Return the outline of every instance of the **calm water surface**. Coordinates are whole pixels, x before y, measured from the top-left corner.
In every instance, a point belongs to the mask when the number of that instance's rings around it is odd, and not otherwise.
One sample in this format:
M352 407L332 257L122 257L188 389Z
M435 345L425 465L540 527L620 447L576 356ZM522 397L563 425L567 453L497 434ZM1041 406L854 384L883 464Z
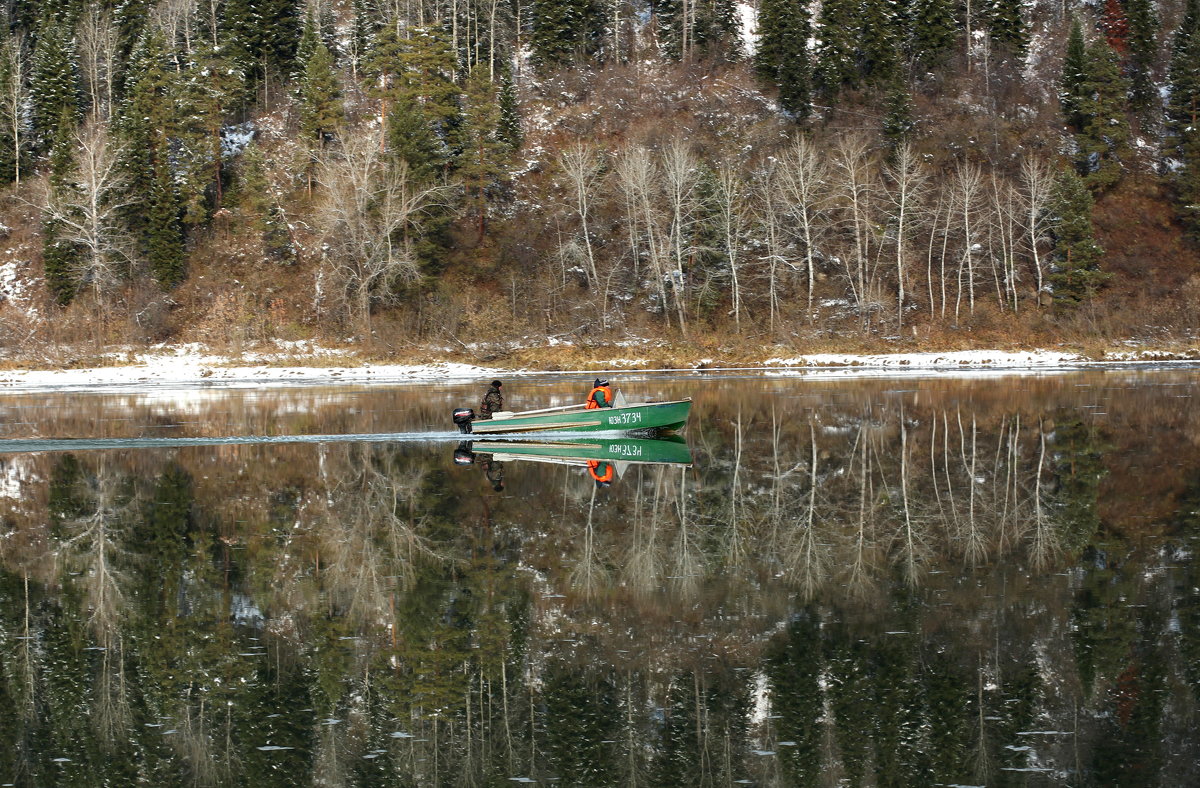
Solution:
M1200 566L1200 411L1196 369L971 378L832 380L714 376L614 380L632 398L696 398L684 447L591 440L567 452L528 445L517 458L485 444L463 445L447 430L452 407L477 404L481 385L3 395L0 406L0 785L445 785L1182 786L1200 781ZM509 407L547 407L583 398L588 380L510 380Z

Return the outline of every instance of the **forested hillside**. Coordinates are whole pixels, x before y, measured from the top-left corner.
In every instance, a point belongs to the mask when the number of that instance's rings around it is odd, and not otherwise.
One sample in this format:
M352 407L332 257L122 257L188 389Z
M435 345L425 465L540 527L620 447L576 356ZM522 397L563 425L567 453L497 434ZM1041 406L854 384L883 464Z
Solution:
M374 354L419 354L450 347L488 360L551 344L585 349L630 338L752 355L756 348L1192 339L1200 321L1200 0L1033 0L763 0L755 7L722 0L6 0L0 4L0 236L0 352L60 362L82 349L165 341L233 344L302 339L352 343Z

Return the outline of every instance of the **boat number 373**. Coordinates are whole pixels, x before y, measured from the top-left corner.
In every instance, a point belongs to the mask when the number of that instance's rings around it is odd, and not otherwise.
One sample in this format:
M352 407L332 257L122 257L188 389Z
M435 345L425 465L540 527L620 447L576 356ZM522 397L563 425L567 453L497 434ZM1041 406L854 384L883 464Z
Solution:
M611 414L606 422L610 425L628 425L641 423L643 415L641 412L628 412L624 413Z

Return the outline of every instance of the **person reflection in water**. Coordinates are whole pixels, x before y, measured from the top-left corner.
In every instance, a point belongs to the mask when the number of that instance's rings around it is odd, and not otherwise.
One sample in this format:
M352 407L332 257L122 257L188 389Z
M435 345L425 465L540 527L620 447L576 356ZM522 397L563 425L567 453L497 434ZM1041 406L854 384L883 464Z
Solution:
M503 463L495 460L493 455L489 454L480 454L480 466L484 469L485 476L491 484L494 491L499 492L504 491L504 476Z
M452 454L455 465L466 465L477 464L482 468L487 479L494 491L499 492L504 491L504 472L503 463L495 460L492 454L477 453L472 450L472 441L462 441Z
M612 464L606 461L594 460L588 460L587 465L589 474L595 482L597 487L602 488L611 486L614 476L614 470Z

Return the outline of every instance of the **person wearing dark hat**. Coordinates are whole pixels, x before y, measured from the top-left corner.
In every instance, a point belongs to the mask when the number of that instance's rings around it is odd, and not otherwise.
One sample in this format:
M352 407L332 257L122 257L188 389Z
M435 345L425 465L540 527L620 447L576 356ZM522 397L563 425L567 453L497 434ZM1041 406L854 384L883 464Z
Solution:
M502 382L498 380L493 380L482 400L478 417L480 419L491 419L494 412L503 410L503 396L501 392Z
M613 396L608 379L596 378L593 387L588 396L586 402L586 409L612 408Z

